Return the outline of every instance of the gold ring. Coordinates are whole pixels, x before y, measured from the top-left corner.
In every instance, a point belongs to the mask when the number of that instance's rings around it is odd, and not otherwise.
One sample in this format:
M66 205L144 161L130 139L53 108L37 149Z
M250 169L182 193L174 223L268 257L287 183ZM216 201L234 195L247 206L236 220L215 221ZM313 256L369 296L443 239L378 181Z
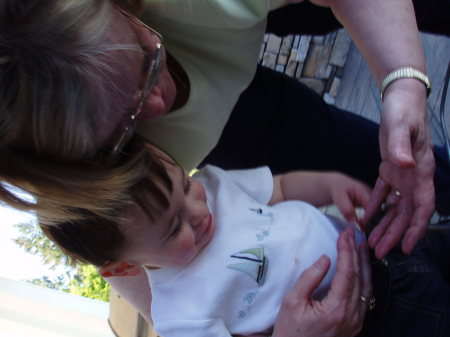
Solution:
M361 295L360 298L362 302L368 305L368 310L370 310L374 309L376 304L376 300L374 296L373 296L369 299Z
M394 189L392 189L391 193L399 197L402 197L402 193L398 190Z

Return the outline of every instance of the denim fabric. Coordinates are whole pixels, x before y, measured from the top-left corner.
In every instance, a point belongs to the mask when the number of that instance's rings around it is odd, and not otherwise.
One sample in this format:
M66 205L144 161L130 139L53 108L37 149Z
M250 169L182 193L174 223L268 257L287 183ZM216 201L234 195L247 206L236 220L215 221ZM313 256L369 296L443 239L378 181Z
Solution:
M428 232L426 237L419 242L411 255L404 255L398 247L383 260L379 261L373 258L373 270L374 292L377 302L375 309L368 312L362 332L357 336L364 337L416 337L450 337L450 287L448 277L448 271L450 267L449 242L450 232L448 228L442 231L433 229Z

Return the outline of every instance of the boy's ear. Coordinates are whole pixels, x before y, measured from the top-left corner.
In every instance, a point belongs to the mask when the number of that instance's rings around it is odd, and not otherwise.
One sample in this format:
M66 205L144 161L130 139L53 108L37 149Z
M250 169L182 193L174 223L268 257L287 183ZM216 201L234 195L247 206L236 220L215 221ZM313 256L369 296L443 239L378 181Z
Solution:
M108 277L124 277L122 276L131 277L138 276L142 271L142 266L123 261L118 261L116 262L110 262L106 264L99 268L99 272L101 276L105 278Z

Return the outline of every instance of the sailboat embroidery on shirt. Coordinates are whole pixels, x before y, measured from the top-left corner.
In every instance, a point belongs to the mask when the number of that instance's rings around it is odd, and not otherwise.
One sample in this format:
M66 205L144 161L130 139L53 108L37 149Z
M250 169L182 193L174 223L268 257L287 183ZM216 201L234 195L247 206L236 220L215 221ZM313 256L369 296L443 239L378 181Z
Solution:
M267 270L268 266L268 258L264 254L264 250L263 246L258 248L255 248L241 251L230 256L234 258L246 261L245 262L233 264L227 266L228 268L240 271L251 277L258 285L258 286L262 286L264 283Z

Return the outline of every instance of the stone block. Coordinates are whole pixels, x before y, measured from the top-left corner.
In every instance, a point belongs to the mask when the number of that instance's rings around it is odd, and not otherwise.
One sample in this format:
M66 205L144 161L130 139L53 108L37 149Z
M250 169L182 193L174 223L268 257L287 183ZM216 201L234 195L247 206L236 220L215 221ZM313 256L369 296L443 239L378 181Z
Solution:
M301 35L295 35L294 38L292 46L292 49L297 49L300 41Z
M328 45L324 45L322 46L321 47L320 52L318 56L316 72L314 77L322 79L326 79L327 77L327 71L329 64L330 57L332 49L332 46Z
M323 44L328 45L334 45L336 39L337 33L338 32L332 32L326 35L325 34L325 38Z
M317 36L313 36L312 41L314 44L321 45L323 44L325 40L325 36L321 35L315 35Z
M337 77L334 77L331 87L329 92L331 96L336 97L338 93L341 81L341 79Z
M285 69L285 74L289 76L294 77L295 75L298 63L298 62L295 61L295 59L289 59L288 63Z
M280 48L282 40L282 38L277 36L273 34L269 34L269 36L266 47L266 51L269 52L275 53L279 53Z
M321 46L312 44L308 51L308 52L303 71L303 76L313 78L316 72L317 67L317 63L319 56L321 48Z
M303 69L304 67L304 63L298 63L295 75L296 78L298 79L302 78Z
M337 99L328 93L325 93L323 96L324 101L328 104L333 105L335 104L336 100Z
M275 69L276 66L277 54L265 51L262 62L262 65L272 69Z
M284 66L286 65L288 60L288 56L286 55L280 55L282 54L278 55L278 59L277 64L283 65Z
M316 45L312 44L310 48L305 62L305 66L302 74L306 77L323 79L326 78L326 73L331 52L331 46L325 45Z
M280 51L280 54L285 55L289 55L291 50L294 38L294 36L292 35L287 35L289 36L285 36L282 40Z
M347 59L347 55L351 45L351 39L345 31L342 29L338 31L336 38L330 58L330 63L339 67L343 67Z
M284 67L285 69L284 65L277 64L275 70L279 72L284 72Z
M310 46L311 36L305 35L303 36L301 36L297 50L297 56L296 61L299 62L304 62L305 60Z

